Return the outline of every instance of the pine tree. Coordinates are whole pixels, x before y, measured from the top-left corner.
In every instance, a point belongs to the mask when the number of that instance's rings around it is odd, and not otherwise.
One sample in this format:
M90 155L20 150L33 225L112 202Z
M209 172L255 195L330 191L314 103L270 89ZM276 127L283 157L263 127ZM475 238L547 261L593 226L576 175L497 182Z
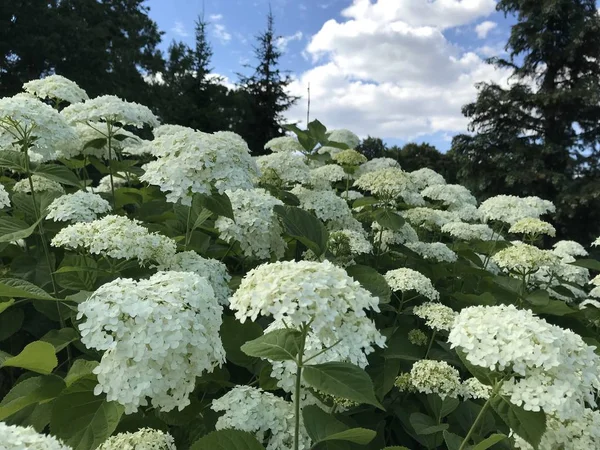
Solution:
M535 195L554 200L559 206L558 220L563 232L572 228L575 222L590 219L589 211L596 200L591 197L581 197L578 205L568 204L564 196L572 190L573 183L581 184L583 176L591 183L598 183L598 165L600 137L600 20L594 0L500 0L496 6L499 11L517 16L517 24L513 27L506 47L508 59L493 58L488 62L511 72L511 84L506 88L494 83L480 83L477 100L463 108L464 115L470 119L470 128L476 135L458 135L453 141L452 153L461 168L459 178L482 197L506 193L518 195Z
M269 10L266 30L257 37L258 44L253 51L258 62L253 74L249 76L239 75L239 83L241 87L237 100L239 109L244 112L241 122L235 130L244 137L253 153L258 154L264 154L264 144L272 138L283 135L283 131L279 124L282 119L282 114L299 99L289 95L286 89L291 83L290 75L284 73L278 68L279 60L282 54L277 45L277 37L274 27L274 17L271 10Z

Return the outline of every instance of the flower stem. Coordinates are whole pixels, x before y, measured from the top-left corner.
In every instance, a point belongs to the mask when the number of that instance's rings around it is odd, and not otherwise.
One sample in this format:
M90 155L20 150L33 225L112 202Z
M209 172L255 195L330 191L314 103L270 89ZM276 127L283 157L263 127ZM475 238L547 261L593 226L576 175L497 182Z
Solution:
M466 436L458 450L462 450L466 447L468 443L470 438L474 432L481 419L482 419L486 411L490 405L492 400L494 399L499 392L504 380L503 380L495 385L490 396L487 400L483 406Z
M294 446L293 450L299 450L300 423L301 389L301 383L303 364L303 356L306 339L308 332L308 327L304 326L302 330L302 334L300 342L300 348L298 349L298 353L296 361L297 369L296 373L295 394L294 400L295 414Z
M112 205L114 211L116 202L115 197L115 193L113 176L112 163L112 127L110 122L107 122L107 129L108 133L107 136L108 158L108 164L110 183L111 187L112 199Z
M429 354L430 351L432 347L435 337L437 333L436 329L435 331L434 329L428 346L428 348L424 358L425 360Z

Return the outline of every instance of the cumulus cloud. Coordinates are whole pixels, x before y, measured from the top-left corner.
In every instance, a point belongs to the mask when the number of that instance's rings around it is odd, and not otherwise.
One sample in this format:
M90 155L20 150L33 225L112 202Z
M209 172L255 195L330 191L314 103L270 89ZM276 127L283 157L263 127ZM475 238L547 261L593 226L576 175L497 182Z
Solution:
M288 44L293 41L298 41L302 40L304 34L300 31L298 31L294 34L289 36L283 36L279 37L276 41L276 44L280 51L285 52L287 49Z
M443 33L445 29L469 24L490 14L495 6L495 0L379 0L373 4L368 0L355 0L353 5L343 11L344 21L329 20L311 39L305 50L314 67L296 77L290 87L291 94L305 97L308 82L311 88L311 117L318 118L330 128L348 128L363 136L370 134L386 138L411 139L434 133L456 133L466 130L467 120L461 115L461 107L476 97L475 83L482 81L506 82L507 74L487 64L477 53L466 50L448 40ZM301 122L306 116L306 99L302 98L288 113L288 119Z
M475 29L477 35L479 39L483 39L487 38L488 35L490 31L491 31L497 27L497 23L492 21L484 21L476 26Z
M223 44L224 44L228 43L231 39L232 38L231 34L227 31L225 26L222 24L216 23L215 25L214 23L213 33L218 40Z

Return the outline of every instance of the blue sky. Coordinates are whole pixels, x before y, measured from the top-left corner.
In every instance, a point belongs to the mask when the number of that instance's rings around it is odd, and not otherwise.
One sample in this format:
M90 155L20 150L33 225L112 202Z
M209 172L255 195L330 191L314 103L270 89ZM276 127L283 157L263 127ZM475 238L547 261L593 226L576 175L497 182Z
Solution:
M460 113L460 107L475 98L474 82L483 81L506 82L506 74L485 64L484 58L502 53L513 20L495 11L496 0L271 0L277 33L282 36L281 45L284 52L280 68L290 71L295 80L290 89L296 95L305 95L307 84L311 83L311 117L320 119L329 128L347 128L364 137L368 134L380 137L390 144L400 144L411 141L431 143L444 150L449 148L451 136L466 130L466 121ZM265 28L269 0L148 0L150 15L164 32L162 48L166 49L173 39L193 44L194 21L203 9L210 26L209 34L214 51L213 70L234 84L245 63L254 63L252 47L255 35ZM306 99L302 98L288 114L289 120L302 121L306 115Z

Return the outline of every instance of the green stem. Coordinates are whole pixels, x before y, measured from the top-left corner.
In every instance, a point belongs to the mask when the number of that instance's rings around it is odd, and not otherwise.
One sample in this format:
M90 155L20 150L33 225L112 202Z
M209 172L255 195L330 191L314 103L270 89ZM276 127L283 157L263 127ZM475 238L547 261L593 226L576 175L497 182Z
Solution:
M188 211L186 223L186 233L185 238L184 251L187 251L187 247L189 244L191 238L191 234L189 231L189 225L191 217L192 208L191 204L188 209Z
M294 400L295 416L294 445L294 450L299 450L300 424L301 395L301 383L303 364L304 364L303 357L304 349L308 332L308 326L303 326L302 333L298 355L296 361L297 369L296 373L295 394Z
M110 122L107 122L107 127L108 133L107 137L108 157L108 165L110 182L111 186L112 200L112 205L114 211L116 209L115 205L116 203L115 194L112 165L112 127Z
M471 437L480 421L487 410L492 400L495 396L495 391L486 402L480 411L474 422L458 450L463 450L467 445Z
M431 337L424 359L426 359L432 347L435 337L438 331L434 330Z

